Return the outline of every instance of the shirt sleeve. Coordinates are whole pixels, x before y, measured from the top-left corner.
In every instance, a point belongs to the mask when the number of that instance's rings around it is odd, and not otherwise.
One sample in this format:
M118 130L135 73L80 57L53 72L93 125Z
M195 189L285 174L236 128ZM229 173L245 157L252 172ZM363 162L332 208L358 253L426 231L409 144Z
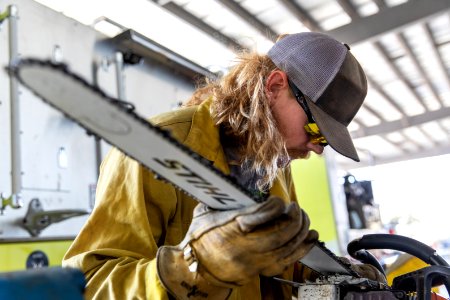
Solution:
M87 281L85 299L168 299L168 295L159 280L156 271L156 253L159 245L166 242L165 238L172 212L176 209L177 198L176 191L168 184L155 180L153 175L139 164L114 148L105 159L102 165L97 187L96 202L93 212L66 254L63 261L63 266L79 268L84 272ZM174 241L181 238L182 233L178 233L179 237L175 236Z

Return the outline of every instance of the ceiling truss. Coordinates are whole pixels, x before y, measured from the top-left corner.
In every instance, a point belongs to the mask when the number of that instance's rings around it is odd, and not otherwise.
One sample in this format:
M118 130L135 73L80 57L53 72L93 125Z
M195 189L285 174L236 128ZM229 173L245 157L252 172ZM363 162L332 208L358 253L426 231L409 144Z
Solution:
M424 68L403 30L412 24L421 24L426 36L427 43L431 44L432 55L438 59L440 72L445 75L445 82L450 88L450 66L446 66L444 58L439 49L450 41L446 41L442 44L437 43L432 31L428 22L434 16L450 12L450 0L411 0L396 6L388 7L383 0L372 0L379 12L363 18L352 0L336 0L340 7L352 19L350 23L328 31L324 31L323 27L320 22L314 18L310 11L300 5L301 1L287 0L276 0L306 27L312 31L324 32L353 46L365 42L370 43L379 54L396 76L406 87L424 110L423 114L415 115L407 115L402 105L386 92L383 84L368 76L369 87L375 91L389 103L401 116L400 120L389 121L380 113L368 104L364 104L362 109L381 121L378 125L370 126L365 126L363 122L356 117L354 121L360 128L351 133L354 139L378 135L388 143L399 149L401 154L394 157L375 157L377 163L390 162L446 153L450 153L450 139L444 144L434 139L432 134L423 129L422 125L429 122L435 121L439 128L449 136L449 129L445 127L441 121L450 116L450 99L446 104L435 83ZM381 36L388 33L393 34L400 44L405 56L411 61L421 78L422 83L439 103L439 109L431 109L418 90L417 82L413 84L395 63L400 57L393 57L380 40ZM151 0L221 42L226 46L235 50L246 49L246 47L233 38L222 33L219 28L215 28L200 18L195 16L173 1L165 1ZM268 39L274 41L279 33L243 7L241 1L227 0L215 0L225 7ZM414 126L426 137L427 147L405 134L404 130ZM403 138L403 142L395 141L387 136L392 132L399 132ZM415 151L405 147L405 142L414 145ZM369 163L374 163L372 157Z

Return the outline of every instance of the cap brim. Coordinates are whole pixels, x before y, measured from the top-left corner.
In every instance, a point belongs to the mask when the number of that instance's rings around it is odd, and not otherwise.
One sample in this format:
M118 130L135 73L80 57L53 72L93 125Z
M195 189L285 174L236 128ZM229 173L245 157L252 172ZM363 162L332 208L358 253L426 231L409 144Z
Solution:
M359 162L360 160L347 127L334 119L323 111L311 100L306 96L307 103L316 122L322 134L326 138L327 142L334 150L343 155L355 161Z

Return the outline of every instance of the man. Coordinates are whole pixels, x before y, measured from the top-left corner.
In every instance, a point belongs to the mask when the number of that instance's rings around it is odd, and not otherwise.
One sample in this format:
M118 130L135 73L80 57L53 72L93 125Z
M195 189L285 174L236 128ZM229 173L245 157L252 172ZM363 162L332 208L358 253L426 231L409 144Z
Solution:
M234 177L251 192L269 194L268 200L261 204L230 211L211 210L169 184L157 180L152 173L117 150L112 150L103 163L97 189L96 206L84 227L65 256L64 265L83 269L87 279L87 298L110 299L230 299L292 299L292 288L273 280L273 275L288 280L303 278L308 275L308 270L297 262L311 249L318 236L317 232L309 229L308 215L298 206L288 163L295 158L306 158L311 151L320 155L327 144L343 155L359 160L346 127L362 105L367 89L364 72L346 46L323 34L315 33L299 33L285 36L278 41L266 55L242 54L240 62L221 79L197 90L184 108L154 117L152 123L171 132L172 136L209 161L221 171ZM372 268L368 268L368 276L382 280Z

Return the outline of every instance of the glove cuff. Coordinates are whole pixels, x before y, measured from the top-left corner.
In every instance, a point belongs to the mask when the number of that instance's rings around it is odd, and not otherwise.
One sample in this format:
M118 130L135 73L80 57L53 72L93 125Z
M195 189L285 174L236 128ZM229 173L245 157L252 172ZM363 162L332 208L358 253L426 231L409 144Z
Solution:
M177 299L190 299L188 300L209 298L218 299L227 299L233 290L227 287L216 285L203 277L194 267L197 262L194 255L185 255L183 251L176 247L167 246L159 247L156 257L157 261L157 274L164 288L173 296Z

